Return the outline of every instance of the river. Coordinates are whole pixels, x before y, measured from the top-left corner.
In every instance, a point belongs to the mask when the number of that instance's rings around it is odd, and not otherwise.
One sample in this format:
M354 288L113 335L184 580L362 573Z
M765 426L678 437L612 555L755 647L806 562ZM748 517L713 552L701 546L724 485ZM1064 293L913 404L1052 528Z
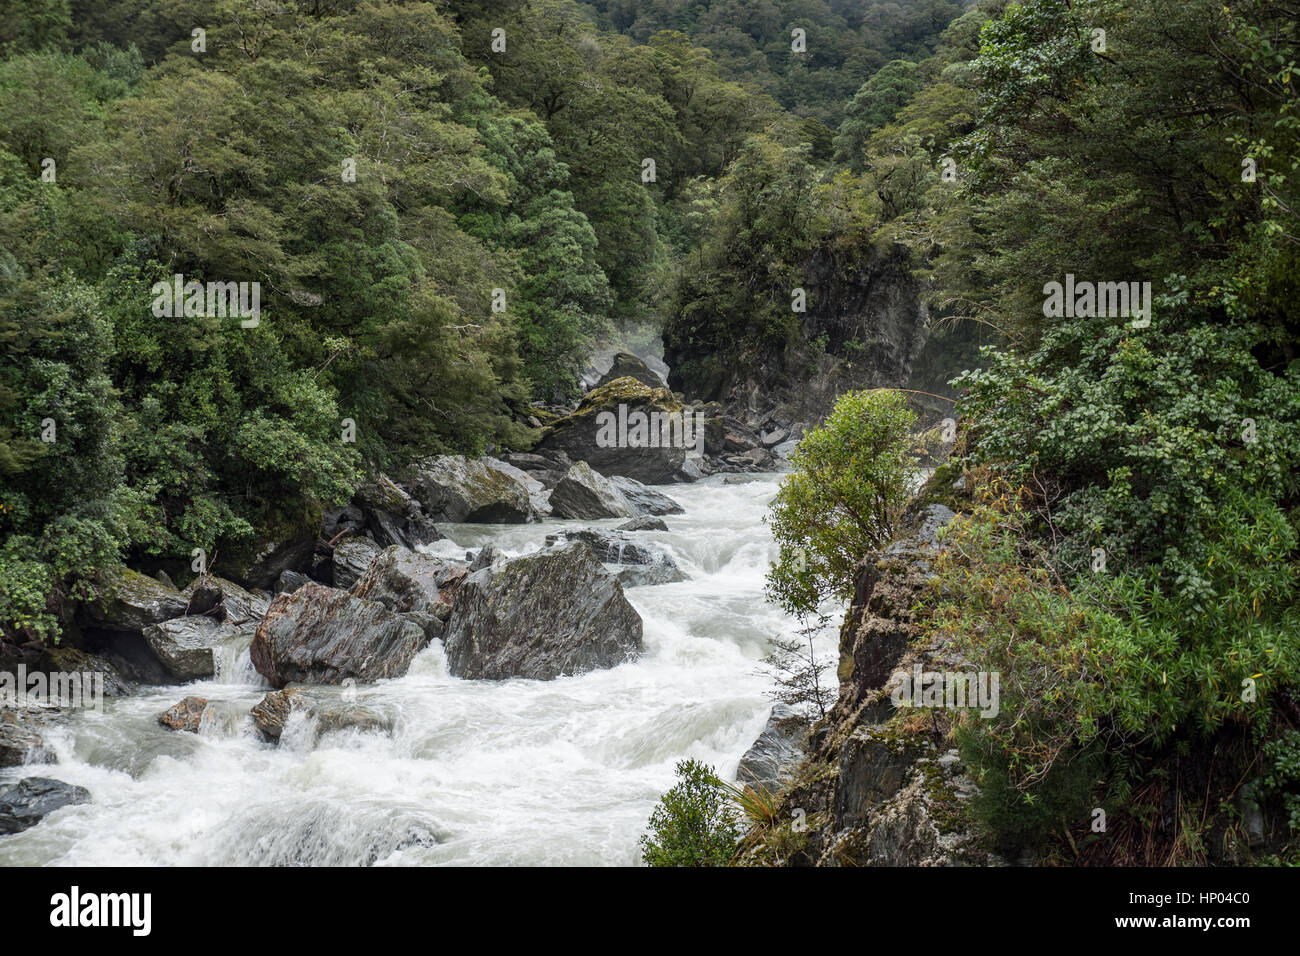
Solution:
M645 652L637 662L555 681L467 681L448 676L440 641L421 652L405 677L355 688L356 700L395 719L391 736L346 731L327 734L313 744L304 716L293 717L279 748L258 740L246 713L269 689L249 666L246 648L230 648L221 661L217 680L146 690L76 715L48 736L60 762L0 772L0 783L28 775L51 776L90 789L92 803L65 808L28 831L0 839L0 865L630 865L639 862L638 839L660 794L673 784L675 762L690 756L708 762L728 779L764 725L770 705L759 663L773 634L794 634L797 622L763 600L763 578L776 549L762 520L781 476L771 474L659 488L686 508L684 514L666 516L669 532L638 532L634 537L667 546L690 580L625 592L644 621ZM446 525L433 553L455 554L490 542L510 556L537 549L547 534L561 527L614 527L620 521L547 521L526 525ZM216 703L215 714L198 735L168 731L157 723L158 714L191 693ZM834 630L818 637L818 653L834 661ZM334 687L318 689L320 697L349 692Z

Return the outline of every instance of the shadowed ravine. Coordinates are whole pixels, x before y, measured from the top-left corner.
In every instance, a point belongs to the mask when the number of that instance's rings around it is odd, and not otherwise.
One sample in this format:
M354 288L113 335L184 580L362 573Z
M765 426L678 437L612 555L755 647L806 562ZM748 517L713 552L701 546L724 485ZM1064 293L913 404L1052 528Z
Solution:
M765 474L740 484L722 484L722 477L666 489L687 510L665 519L669 532L634 532L634 538L666 545L690 580L626 591L644 621L645 653L638 662L555 681L467 681L448 676L441 644L435 641L400 679L355 688L357 701L394 719L392 736L335 731L315 742L304 715L293 716L279 748L258 741L246 714L267 689L248 664L247 650L228 649L217 681L162 688L107 702L103 713L86 713L53 735L61 779L90 789L94 803L65 809L42 825L6 840L0 864L325 864L632 864L639 859L637 839L656 800L673 782L674 763L688 755L712 763L728 778L763 726L769 707L758 664L772 635L793 632L796 622L762 599L763 578L775 550L762 519L778 478ZM455 525L431 550L454 555L490 542L512 556L538 547L558 527L614 527L619 521L546 521L526 526ZM215 715L197 735L171 733L157 724L158 715L188 693L216 702ZM312 692L328 699L351 691L329 686ZM834 654L834 634L823 636L822 654Z

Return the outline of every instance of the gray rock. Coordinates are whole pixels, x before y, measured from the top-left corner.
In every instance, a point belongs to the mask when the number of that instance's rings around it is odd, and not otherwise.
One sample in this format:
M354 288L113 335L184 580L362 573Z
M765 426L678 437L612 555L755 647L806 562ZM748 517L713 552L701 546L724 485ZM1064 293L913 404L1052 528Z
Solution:
M799 442L798 440L789 440L774 446L771 450L779 459L789 460L797 449Z
M763 446L767 448L773 448L787 441L790 432L789 428L778 426L769 431L765 432L760 435L760 439Z
M617 526L615 530L628 532L649 531L669 531L668 527L662 518L647 516L632 519Z
M333 554L333 582L335 587L342 589L350 588L363 575L380 553L380 548L372 541L366 538L355 537L346 539L336 544Z
M35 720L22 713L8 710L0 710L0 768L20 766L29 763L49 763L54 761L54 756L44 743L43 739L34 727Z
M592 388L598 388L622 377L630 377L653 389L667 388L662 378L641 359L632 353L624 351L614 354L612 364L608 371L603 374Z
M92 625L115 631L140 632L146 627L186 614L188 603L186 596L154 579L120 565L104 572L91 600L85 606L86 616Z
M430 519L444 522L521 523L529 521L534 515L529 486L512 473L494 465L504 464L491 459L468 459L462 456L443 455L425 459L416 466L407 485Z
M806 754L808 723L787 705L777 703L772 708L766 725L754 743L741 759L737 773L739 783L774 794L788 785Z
M276 586L276 593L291 593L300 587L310 582L311 578L301 573L294 571L286 571L281 574Z
M546 538L547 548L575 540L584 541L590 546L598 559L607 564L625 566L616 569L616 575L624 587L645 586L678 582L687 579L668 551L658 545L638 542L623 532L588 529L561 531Z
M90 792L84 788L53 779L40 777L28 777L0 793L0 835L17 833L35 826L48 815L66 806L82 804L90 802Z
M431 519L424 512L419 502L385 475L379 475L375 480L359 487L354 495L353 508L359 517L358 522L350 528L356 533L363 529L382 547L397 545L413 549L439 540L442 536ZM326 529L327 538L334 536Z
M254 668L279 689L291 682L337 684L350 677L365 683L403 675L426 638L420 626L376 602L363 600L343 591L312 583L292 593L277 596L259 627L249 650Z
M629 518L638 516L642 513L628 500L620 489L608 478L596 472L584 461L579 461L571 467L568 473L551 492L550 504L554 516L574 519Z
M603 475L622 475L652 484L675 482L688 451L682 424L694 425L693 411L685 406L667 389L650 387L631 377L621 377L592 390L584 396L577 409L552 423L537 449L540 453L563 452L574 462L584 461ZM631 424L635 434L624 441L611 441L610 427L616 430L618 421ZM653 436L658 447L650 446L653 424L671 426L673 434Z
M468 569L470 573L476 572L485 568L490 567L498 560L502 557L495 547L489 544L480 549L478 553L473 557Z
M256 625L264 615L269 605L269 598L245 589L232 581L210 574L202 575L185 593L189 601L187 614L208 614L237 626L249 624ZM293 571L283 571L280 576L297 574ZM212 601L201 600L210 595Z
M650 586L680 582L689 578L676 564L662 563L626 565L617 566L614 571L615 575L624 588Z
M393 612L415 615L429 639L443 636L443 626L449 615L456 590L468 572L464 567L421 553L394 546L382 552L353 587L351 593L358 598L379 602Z
M668 496L656 491L633 479L622 476L611 476L609 480L639 514L652 515L680 514L685 512L682 506Z
M456 677L497 680L518 677L544 680L617 665L638 655L642 645L642 620L623 595L622 585L605 571L588 544L579 540L566 546L516 558L496 568L483 569L469 576L458 589L445 641L449 671Z
M201 615L178 618L144 628L143 635L150 649L171 675L181 682L212 678L215 674L214 648L240 633L240 629L229 623Z
M293 712L304 712L313 722L313 743L325 733L336 730L353 729L372 732L389 733L392 729L392 721L371 709L347 703L326 703L295 688L269 692L250 712L250 716L260 736L268 742L278 743L282 737L285 725Z

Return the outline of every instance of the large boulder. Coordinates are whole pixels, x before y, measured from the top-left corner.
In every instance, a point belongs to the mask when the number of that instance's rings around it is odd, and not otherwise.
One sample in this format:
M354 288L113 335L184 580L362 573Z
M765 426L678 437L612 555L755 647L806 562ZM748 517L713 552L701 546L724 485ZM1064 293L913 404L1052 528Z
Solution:
M166 669L180 682L212 678L216 674L215 649L229 639L238 635L242 629L232 624L202 615L177 618L147 627L142 633L149 647Z
M380 603L393 612L412 615L424 629L428 638L440 637L451 610L455 592L468 572L464 566L449 563L436 557L394 546L382 552L352 588L352 594L359 598Z
M33 827L51 813L66 806L88 803L91 794L84 788L48 778L38 777L28 777L0 792L0 835L14 834Z
M642 646L642 620L624 596L621 584L604 569L586 542L576 541L565 546L528 555L476 572L464 580L457 593L445 640L449 671L456 677L499 680L517 677L544 680L617 665L638 655Z
M631 518L641 514L616 485L608 478L596 472L584 461L579 461L571 467L567 475L551 490L550 503L554 517L589 520L604 518Z
M424 641L424 631L419 625L376 602L360 599L346 592L311 583L274 599L251 644L250 655L254 668L278 689L291 682L337 684L350 677L363 682L402 676Z
M256 729L264 741L279 743L290 716L296 712L303 712L313 723L313 743L325 732L348 729L386 733L392 730L392 721L381 714L367 708L348 703L329 703L321 701L295 688L272 691L250 710L250 716Z
M123 566L118 566L103 572L91 598L85 606L85 615L90 625L114 631L139 632L146 627L186 614L189 602L187 596L155 579Z
M522 523L529 521L535 515L529 487L515 475L495 466L500 463L492 459L471 459L455 455L444 455L424 459L413 468L406 485L431 519L437 522Z
M623 476L614 475L609 479L629 503L639 514L656 516L670 514L684 514L684 508L670 497L646 486L637 480Z
M792 780L799 765L806 755L808 731L808 722L787 705L777 704L772 707L767 723L756 741L740 760L737 775L738 783L775 794Z
M187 732L198 733L201 727L204 715L208 708L208 703L207 699L195 696L188 696L158 717L160 724L170 730Z
M627 532L648 531L669 531L668 526L661 518L648 516L631 519L617 526L615 530Z
M588 392L574 412L554 422L546 432L537 450L544 452L563 452L575 461L585 461L603 475L620 475L653 484L689 480L682 470L689 452L704 451L704 434L696 425L701 420L666 388L653 388L629 376L616 379Z
M350 588L367 570L380 553L380 547L369 539L362 537L352 537L339 542L334 548L332 560L334 586L341 589Z
M630 377L651 388L662 389L668 387L663 379L656 373L641 359L632 353L624 351L615 354L610 369L599 379L594 387L598 388L620 378Z

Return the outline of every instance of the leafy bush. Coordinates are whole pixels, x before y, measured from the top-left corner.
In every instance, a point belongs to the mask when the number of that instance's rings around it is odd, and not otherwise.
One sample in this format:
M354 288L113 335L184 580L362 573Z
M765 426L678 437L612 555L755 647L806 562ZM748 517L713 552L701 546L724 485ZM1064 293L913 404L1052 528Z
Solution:
M767 575L768 596L792 613L811 614L826 596L845 598L852 593L854 570L861 557L883 544L909 494L910 430L915 420L902 393L885 389L843 393L826 422L806 435L791 459L795 471L782 482L767 519L779 548L779 558Z
M641 837L642 856L647 865L659 867L700 866L726 866L734 856L741 834L739 815L731 789L718 778L711 767L695 760L678 762L675 773L680 782L664 794L649 820L649 832Z

